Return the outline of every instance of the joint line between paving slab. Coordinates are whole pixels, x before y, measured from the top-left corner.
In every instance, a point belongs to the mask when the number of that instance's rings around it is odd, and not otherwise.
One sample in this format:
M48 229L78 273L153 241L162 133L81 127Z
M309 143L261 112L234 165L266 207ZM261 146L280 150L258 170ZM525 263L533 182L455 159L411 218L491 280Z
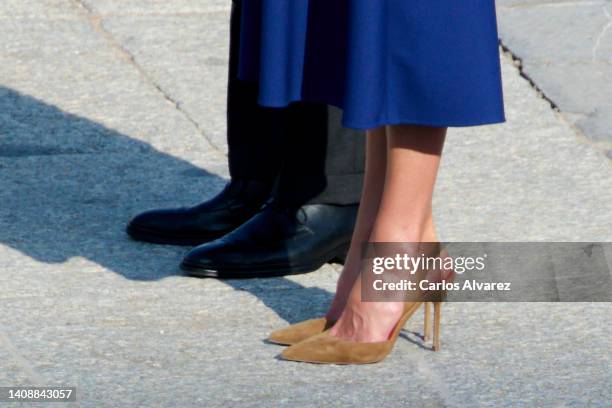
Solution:
M188 120L205 139L216 152L224 156L226 156L222 149L213 142L213 141L202 128L198 122L193 118L181 107L179 102L170 96L148 73L136 60L133 54L126 49L108 30L103 27L102 20L103 17L95 12L80 0L73 0L77 6L84 10L93 28L101 35L121 54L123 58L139 72L152 86Z
M607 32L612 26L612 16L605 5L604 7L603 5L602 10L605 16L607 17L608 21L602 28L602 29L597 37L592 50L592 61L596 62L597 58L597 53L600 46L602 40L605 36Z
M605 155L610 148L610 146L606 143L597 143L590 139L588 137L584 132L564 116L563 112L555 102L548 96L545 93L529 75L525 72L524 68L523 59L519 56L508 46L500 39L499 44L504 54L510 58L517 69L521 77L526 80L532 89L543 99L549 104L551 108L558 116L575 134L580 140L580 142L584 143L599 151Z
M515 66L518 70L521 77L523 77L538 94L542 98L548 102L553 110L560 113L560 110L556 103L543 92L543 91L535 82L524 70L523 60L516 54L500 39L499 42L501 48L503 52L511 58Z

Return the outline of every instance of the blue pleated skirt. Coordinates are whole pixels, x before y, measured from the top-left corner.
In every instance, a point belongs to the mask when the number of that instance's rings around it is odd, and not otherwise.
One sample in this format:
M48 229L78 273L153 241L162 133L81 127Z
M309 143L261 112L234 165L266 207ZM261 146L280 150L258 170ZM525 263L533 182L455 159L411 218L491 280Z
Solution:
M504 122L504 112L495 7L493 0L243 0L239 70L239 79L259 82L259 104L270 107L283 107L294 101L314 101L336 106L343 110L343 124L349 128L369 129L392 124L417 124L435 126L469 126Z

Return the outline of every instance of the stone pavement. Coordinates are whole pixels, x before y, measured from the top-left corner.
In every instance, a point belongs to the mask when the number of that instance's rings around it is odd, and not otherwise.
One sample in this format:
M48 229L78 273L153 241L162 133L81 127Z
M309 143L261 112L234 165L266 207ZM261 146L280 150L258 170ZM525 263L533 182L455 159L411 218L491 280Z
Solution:
M227 0L3 0L0 9L0 385L69 385L78 387L78 406L371 406L608 406L612 395L612 306L608 303L514 304L452 303L444 307L443 350L433 354L420 341L421 322L414 318L391 356L381 364L353 367L301 365L276 359L280 348L261 341L272 328L322 314L331 297L339 269L328 265L313 273L294 277L244 281L199 280L182 276L176 265L185 249L136 243L124 236L123 225L141 209L197 202L216 193L227 180L224 110L229 5ZM499 9L501 40L513 55L502 55L508 122L498 126L451 130L435 202L441 238L453 241L612 241L612 169L608 151L612 124L606 92L612 31L605 28L604 2L501 1ZM523 72L559 109L558 113L520 73L514 58L521 58Z
M612 80L612 0L498 0L500 35L502 42L520 62L522 73L537 86L546 98L561 111L565 120L590 142L605 151L612 158Z

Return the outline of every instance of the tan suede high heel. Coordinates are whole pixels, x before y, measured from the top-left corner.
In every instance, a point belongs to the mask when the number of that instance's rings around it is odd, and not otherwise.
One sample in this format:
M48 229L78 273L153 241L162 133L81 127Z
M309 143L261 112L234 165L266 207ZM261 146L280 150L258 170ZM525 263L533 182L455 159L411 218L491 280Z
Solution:
M275 331L270 334L266 340L271 343L284 346L290 346L301 342L311 337L319 334L332 327L336 321L330 321L324 317L321 318L311 319L297 323ZM424 341L428 341L430 336L430 319L429 302L423 302L425 309L425 320L423 337ZM442 278L447 281L452 281L454 277L454 271L450 270ZM448 256L448 252L444 249L440 251L440 257ZM434 352L439 348L439 338L437 344L434 340Z
M404 313L396 325L387 341L367 343L354 342L341 339L330 334L329 330L309 338L284 350L281 355L283 359L304 362L324 364L366 364L379 362L389 355L393 348L402 328L423 302L407 302L404 306ZM434 302L434 350L440 350L440 334L441 302Z

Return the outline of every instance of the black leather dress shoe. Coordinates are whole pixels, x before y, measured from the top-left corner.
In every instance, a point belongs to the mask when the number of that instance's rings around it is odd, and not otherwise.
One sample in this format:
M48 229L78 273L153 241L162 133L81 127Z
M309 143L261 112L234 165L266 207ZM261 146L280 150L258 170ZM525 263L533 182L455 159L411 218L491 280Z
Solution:
M216 240L199 246L187 253L180 266L191 276L223 278L249 278L279 276L309 272L320 268L324 263L337 259L343 260L349 247L357 212L358 205L341 206L320 204L310 204L294 209L284 208L273 201L264 206L263 210L234 231Z
M257 181L233 180L214 198L192 207L152 210L139 214L130 221L127 227L127 232L133 239L154 243L177 245L197 245L214 240L237 228L259 211L264 203L268 200L271 187Z

